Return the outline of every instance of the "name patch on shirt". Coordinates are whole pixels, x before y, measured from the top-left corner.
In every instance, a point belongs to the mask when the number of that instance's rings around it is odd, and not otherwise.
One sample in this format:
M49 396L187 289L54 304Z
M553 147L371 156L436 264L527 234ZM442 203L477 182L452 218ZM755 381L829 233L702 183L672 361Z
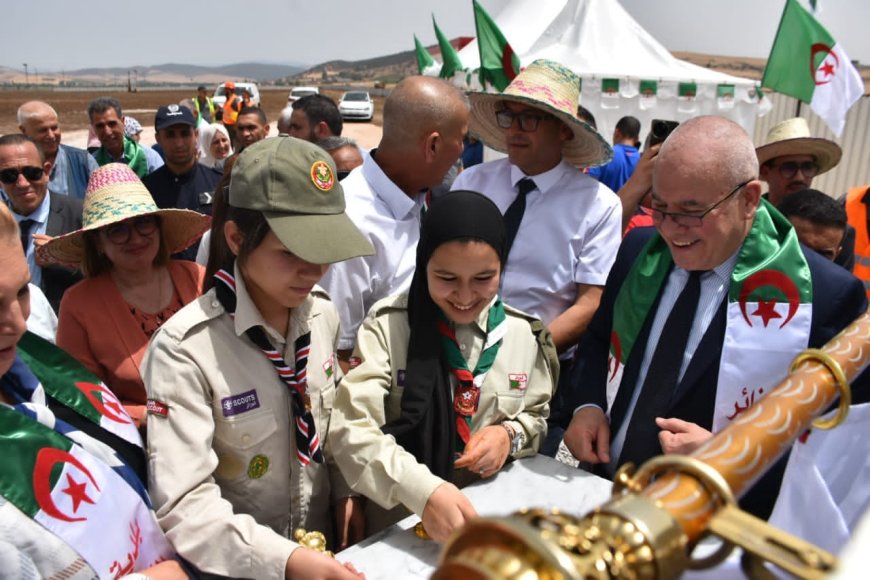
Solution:
M528 378L526 373L509 373L509 384L511 390L518 390L523 391L527 388L527 384Z
M260 407L256 390L252 390L246 392L221 399L221 405L223 416L226 417L232 416L252 410Z
M333 378L334 370L334 355L330 355L327 360L323 363L322 367L327 379Z
M154 415L160 416L165 418L168 417L169 411L168 405L159 400L153 399L148 399L146 405L146 409L147 413Z

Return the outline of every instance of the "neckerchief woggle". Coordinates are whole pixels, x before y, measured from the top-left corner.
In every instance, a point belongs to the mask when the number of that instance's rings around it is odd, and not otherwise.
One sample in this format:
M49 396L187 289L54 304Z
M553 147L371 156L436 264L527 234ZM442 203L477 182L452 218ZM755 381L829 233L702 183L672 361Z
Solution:
M310 331L297 338L294 344L295 354L295 368L291 368L284 360L282 354L271 345L263 328L257 325L246 330L246 336L259 348L274 367L280 379L288 388L293 409L297 458L302 466L307 466L312 460L318 463L323 463L323 456L307 390L307 362L310 351ZM218 300L230 316L234 318L236 307L236 284L234 276L226 269L222 269L215 273L215 289Z
M741 248L729 283L725 338L722 345L712 427L713 432L718 432L784 378L794 357L807 347L812 317L812 282L809 268L791 224L763 198L757 209L751 229ZM643 325L671 270L673 259L662 237L657 233L638 255L617 296L614 306L606 392L608 414L616 397L625 367Z
M147 159L145 155L143 146L124 135L123 157L121 161L117 161L113 159L106 149L102 147L95 152L94 157L100 166L115 162L122 162L129 166L140 179L145 177L149 173Z
M113 396L92 387L100 386L95 376L85 388L75 379L90 373L82 368L37 366L32 370L24 360L63 360L70 357L51 343L28 333L19 345L19 353L11 368L0 380L0 387L14 405L0 405L0 446L3 450L3 460L0 464L0 494L24 513L69 545L102 577L119 577L173 557L174 553L159 527L142 483L120 456L109 446L58 418L46 404L47 395L53 397L86 419L101 425L93 416L100 404L117 404L118 417L134 423Z
M458 454L463 451L471 436L471 423L479 404L481 387L494 362L507 330L505 311L500 298L496 300L488 310L486 339L474 370L469 370L467 362L458 345L455 334L455 330L443 313L439 309L437 326L443 351L452 373L457 381L453 399L458 437L456 443Z

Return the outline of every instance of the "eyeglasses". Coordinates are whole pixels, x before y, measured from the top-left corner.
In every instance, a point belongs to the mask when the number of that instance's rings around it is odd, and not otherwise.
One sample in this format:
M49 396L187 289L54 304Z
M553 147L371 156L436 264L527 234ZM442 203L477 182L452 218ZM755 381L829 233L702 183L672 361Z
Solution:
M526 111L516 113L507 109L496 110L496 118L498 126L504 129L509 129L513 124L514 119L517 119L521 130L525 132L535 132L540 121L552 120L556 118L554 116Z
M703 211L695 213L683 213L669 212L654 208L650 208L654 224L659 225L663 223L668 216L676 224L685 227L697 227L701 226L705 217L712 211L736 194L741 189L747 185L752 179L743 182L738 185L725 196L717 202Z
M0 170L0 182L7 184L13 184L17 182L19 175L24 175L25 179L31 182L41 180L44 174L44 170L42 167L30 166L25 166L20 169L14 168L9 168Z
M146 236L154 233L159 228L159 217L152 215L148 215L127 220L107 226L103 230L107 239L112 243L118 245L127 243L130 239L134 228L139 235Z
M790 162L784 162L775 167L783 179L792 179L797 173L799 170L806 178L812 178L816 176L819 170L819 166L816 162L812 161L796 162L792 161Z

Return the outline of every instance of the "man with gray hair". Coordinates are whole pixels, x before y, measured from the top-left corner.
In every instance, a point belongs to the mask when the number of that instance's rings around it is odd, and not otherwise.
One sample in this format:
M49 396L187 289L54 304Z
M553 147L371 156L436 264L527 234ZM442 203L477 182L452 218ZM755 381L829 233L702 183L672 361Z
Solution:
M383 116L383 134L379 146L366 155L363 164L352 172L342 183L346 196L348 214L375 247L375 255L333 264L320 284L329 292L342 321L337 353L346 369L356 338L357 329L370 308L378 300L408 289L414 271L416 246L419 240L421 213L429 188L438 185L461 153L463 139L468 127L469 105L463 93L445 81L431 77L413 76L400 82L385 101Z
M93 154L100 166L113 162L125 163L141 178L162 166L164 162L158 153L152 149L141 145L125 135L125 124L120 102L112 97L97 97L88 106L87 111L91 126L102 146Z
M808 347L820 347L867 309L862 284L846 271L801 246L789 222L762 197L758 162L751 139L740 126L722 117L706 116L683 122L660 148L653 176L652 215L655 228L635 228L624 238L598 308L581 343L569 399L575 411L565 434L565 443L577 459L594 464L609 477L626 461L638 465L661 453L689 454L729 424L784 377L794 357ZM784 461L741 499L742 508L766 518L776 497ZM855 399L866 399L866 380L859 379L852 388Z
M341 182L352 170L363 164L363 154L356 142L348 137L336 136L331 136L318 141L317 145L328 152L336 164L337 177Z
M43 101L34 100L23 103L17 110L17 119L20 131L40 145L47 162L51 163L48 188L51 192L83 199L90 174L99 167L96 161L87 151L66 145L61 143L61 131L55 109Z

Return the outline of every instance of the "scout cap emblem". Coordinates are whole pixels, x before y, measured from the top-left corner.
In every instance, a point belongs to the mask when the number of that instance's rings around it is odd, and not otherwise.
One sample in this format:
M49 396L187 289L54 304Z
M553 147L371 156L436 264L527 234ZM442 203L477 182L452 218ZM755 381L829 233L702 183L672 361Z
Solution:
M328 164L322 161L316 161L311 168L311 177L315 186L322 191L328 191L332 189L335 181L333 173Z

